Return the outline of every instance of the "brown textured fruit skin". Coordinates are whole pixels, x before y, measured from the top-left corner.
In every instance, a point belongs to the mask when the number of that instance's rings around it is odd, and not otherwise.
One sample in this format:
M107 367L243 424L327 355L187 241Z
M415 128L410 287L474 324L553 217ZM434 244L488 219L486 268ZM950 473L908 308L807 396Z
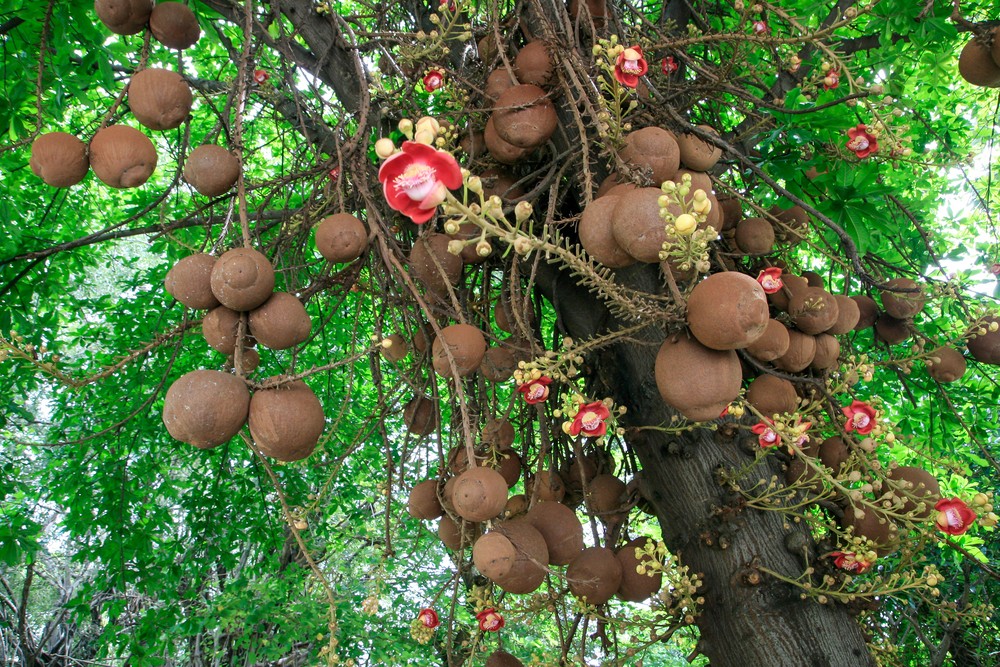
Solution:
M408 511L411 517L424 520L431 520L439 518L444 512L437 495L438 481L431 479L419 483L413 487L408 498Z
M1000 331L989 331L991 324L996 323L1000 324L1000 318L994 317L985 317L977 326L973 328L976 335L970 336L967 342L967 346L971 356L982 363L994 365L1000 365ZM981 335L977 334L979 328L986 329L985 333Z
M531 84L536 86L545 87L551 82L553 71L553 64L544 42L539 39L528 43L519 51L514 61L514 69L517 80L522 84Z
M507 538L514 547L516 554L515 560L507 573L494 579L499 587L510 593L519 594L531 593L537 589L545 579L545 564L550 560L544 538L529 522L523 519L502 522L493 529Z
M532 148L522 148L515 146L501 137L497 132L492 116L487 122L484 131L484 140L488 151L493 159L502 164L509 165L514 165L530 156L534 149Z
M616 553L616 557L622 567L622 579L617 594L620 599L633 602L639 602L647 599L657 592L662 586L662 572L659 571L639 574L636 568L642 562L647 562L648 558L641 561L636 556L637 549L642 549L653 541L647 537L640 537L630 541Z
M403 412L403 419L408 431L415 435L426 435L432 433L437 427L439 420L439 414L437 404L432 400L422 395L416 395L405 406Z
M202 333L209 346L224 355L234 355L238 337L238 329L240 318L239 313L225 306L220 305L208 311L202 321Z
M594 477L590 482L587 489L587 506L592 514L606 523L624 518L624 513L618 511L624 503L627 485L621 480L613 475L607 474L602 474Z
M323 409L315 393L302 381L294 381L274 388L255 391L251 400L249 414L249 428L257 447L264 455L286 462L301 460L312 453L325 426Z
M506 503L508 488L506 481L500 473L490 468L477 467L465 471L456 478L452 500L457 514L468 521L480 522L495 518L500 515Z
M768 254L773 251L775 242L775 234L774 229L770 222L763 218L753 217L740 220L735 226L735 242L742 253L749 255L757 255Z
M906 514L917 510L918 504L923 502L923 509L915 512L917 518L924 519L929 518L934 510L934 506L941 496L939 481L924 469L918 467L902 466L891 470L888 475L888 479L895 483L897 489L892 491L893 496L899 499L902 503L901 511Z
M964 46L959 59L959 73L966 81L974 85L986 87L1000 87L1000 67L994 60L991 54L980 42L973 38Z
M552 501L543 501L538 503L528 511L526 518L539 532L545 540L551 565L565 565L572 561L584 548L582 525L575 512L564 504Z
M194 149L188 157L184 169L184 179L202 195L210 197L220 196L228 191L237 181L240 169L239 160L229 151L221 146L210 144L203 144Z
M899 319L893 317L887 313L882 313L875 322L875 330L876 338L888 344L893 345L901 343L909 338L911 334L909 326L911 321Z
M695 340L680 335L666 340L659 350L655 364L655 377L662 399L692 421L706 421L717 419L721 413L739 394L742 376L738 355L732 350L720 351L709 349Z
M150 29L153 35L160 43L173 49L185 49L194 45L200 37L201 31L193 11L185 4L178 2L159 2L154 8L149 18Z
M767 324L765 331L758 339L746 347L747 353L761 361L772 361L784 355L788 350L790 343L789 329L778 320L770 319Z
M881 291L883 307L886 313L897 319L904 319L911 318L921 311L925 302L925 298L921 292L896 292L889 289ZM898 278L889 281L886 287L901 289L920 289L920 285L914 281L906 278Z
M456 285L461 277L462 268L463 264L461 258L448 252L447 247L450 240L448 236L436 232L416 239L411 251L409 260L411 273L430 291L439 295L448 295L448 285Z
M224 253L215 264L211 276L211 285L213 293L222 304L236 311L250 311L264 303L273 293L275 278L273 267L265 255L251 248L234 248Z
M866 507L862 509L864 516L859 518L854 512L855 508L849 505L845 510L842 522L844 528L852 527L855 535L864 536L874 543L876 553L880 556L888 555L898 548L899 538L898 526L885 515L870 508Z
M632 131L625 138L625 145L620 154L621 158L627 162L639 167L649 167L652 171L652 182L658 187L663 181L670 180L674 178L680 165L680 151L675 136L670 132L661 128L652 126Z
M524 84L509 88L500 95L495 104L496 108L491 118L496 132L499 137L513 146L523 149L533 149L548 140L554 132L558 124L558 118L555 108L542 89L536 85Z
M248 320L250 332L262 346L275 350L284 350L300 344L307 340L311 331L311 320L302 303L294 296L285 292L275 292L262 305L250 312Z
M247 419L251 399L249 391L243 381L231 374L213 370L197 370L188 373L177 379L167 391L163 409L163 421L170 435L176 439L203 449L211 448L228 442L240 430Z
M792 413L798 405L798 397L793 384L788 380L771 375L760 375L751 382L746 395L747 402L764 415L769 417L775 414Z
M857 301L850 297L845 295L833 295L838 305L838 317L836 322L825 332L832 335L840 335L848 333L855 329L860 320L861 315L859 306Z
M481 363L479 369L485 379L494 383L500 383L505 382L510 379L517 368L517 359L511 351L502 347L492 347L487 350Z
M768 325L769 313L766 295L759 283L748 275L732 271L727 271L709 276L695 287L688 299L688 324L693 335L705 346L715 350L729 350L745 348L763 335Z
M794 322L797 328L804 333L815 335L826 331L837 323L839 315L839 309L837 301L830 293L820 287L807 287L806 289L794 294L790 301L788 312L794 318Z
M497 650L488 657L484 667L524 667L524 665L519 659L503 650Z
M211 290L210 279L212 269L217 261L215 257L204 253L198 253L182 258L168 271L164 281L166 291L182 304L194 309L210 309L220 305Z
M774 360L774 366L789 372L799 372L807 368L814 358L816 350L816 342L813 336L794 330L788 330L789 338L789 344L787 352Z
M619 196L605 196L591 201L584 210L580 220L578 229L581 244L586 252L603 265L614 269L627 267L635 263L635 259L622 248L615 239L612 228L612 213L619 200Z
M619 198L612 212L612 231L615 241L629 256L641 262L652 263L659 262L659 253L666 238L665 223L659 215L659 198L663 192L657 187L649 187L636 189Z
M679 148L680 160L688 169L707 172L715 166L722 154L721 148L709 143L692 133L683 133L676 136L676 140ZM717 136L717 132L708 125L700 125L696 128Z
M571 592L578 598L586 598L587 604L598 605L606 603L619 589L622 579L622 565L611 550L603 547L587 547L567 567L566 578Z
M52 132L41 135L34 140L29 163L32 172L47 184L54 187L69 187L82 181L89 169L89 161L86 144L73 135L62 132Z
M815 338L816 342L816 346L813 360L810 363L810 368L819 371L824 371L833 368L837 365L840 352L840 343L836 338L828 334L818 334Z
M157 162L157 155L152 143L142 132L128 126L117 125L107 127L97 132L91 141L89 150L91 167L98 178L108 186L119 189L137 187L146 182L156 168Z
M926 362L928 372L937 382L948 383L953 382L961 378L967 370L967 363L963 355L959 351L949 347L941 347L932 352Z
M879 311L877 303L870 297L866 295L854 295L850 297L857 305L859 310L859 319L854 328L855 332L861 330L874 326L879 316Z
M432 364L437 374L443 377L452 377L453 371L447 351L450 351L455 367L454 371L461 377L465 377L473 373L479 368L486 351L486 342L482 333L477 327L466 324L455 324L443 328L432 345Z
M130 35L140 32L148 21L153 9L153 0L95 0L94 7L99 18L106 27L114 33L122 35Z
M189 86L178 73L170 70L155 68L147 68L134 74L128 86L128 98L130 109L137 120L144 126L153 130L167 130L179 127L190 113L193 99Z
M485 83L484 92L487 98L494 100L498 99L503 92L517 84L512 80L509 72L505 68L500 67L489 74Z
M354 215L346 213L337 213L323 219L316 228L315 241L317 249L326 260L336 263L348 262L358 259L368 244L368 235L363 223Z

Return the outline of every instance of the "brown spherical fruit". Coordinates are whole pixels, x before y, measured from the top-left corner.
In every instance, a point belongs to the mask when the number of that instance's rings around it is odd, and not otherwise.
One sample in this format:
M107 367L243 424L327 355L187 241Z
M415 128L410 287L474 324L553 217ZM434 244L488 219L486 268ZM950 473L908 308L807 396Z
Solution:
M778 241L795 245L801 242L807 234L809 226L809 216L802 207L795 205L788 209L783 209L778 206L771 207L769 213L776 218L777 222L774 226L776 237Z
M615 241L629 256L641 262L652 263L659 263L659 253L666 238L665 223L659 215L659 205L658 200L662 193L661 189L654 187L636 189L625 196L620 196L612 211L612 233Z
M487 77L484 88L484 92L487 98L494 100L498 99L505 91L518 84L512 78L510 73L505 68L501 67L490 73Z
M239 368L241 372L244 376L249 375L255 371L259 367L260 361L260 356L256 349L248 348L244 348L242 352ZM236 369L235 351L234 354L227 356L227 364Z
M774 306L776 310L787 312L789 308L792 296L808 288L808 281L804 278L786 272L781 275L783 287L776 292L768 295L768 300L770 304Z
M473 548L473 562L477 570L492 581L496 581L509 573L517 560L517 549L507 536L499 531L489 531L478 540Z
M745 348L763 335L768 325L769 311L765 292L759 283L748 275L732 271L728 271L710 275L693 289L688 299L687 321L692 334L705 346L715 350L729 350Z
M967 343L968 350L973 358L982 363L993 365L1000 365L1000 331L990 331L991 325L995 323L1000 324L1000 317L989 316L982 319L971 331Z
M859 311L859 319L854 328L855 332L861 330L874 326L879 316L879 310L875 301L871 298L865 295L854 295L849 298L857 304Z
M466 324L457 324L448 326L442 329L432 345L432 363L437 374L443 377L451 377L457 373L458 377L465 377L475 372L480 365L485 354L487 345L483 334L477 327Z
M524 594L534 592L545 579L546 571L545 566L549 560L548 550L544 538L529 522L523 519L504 521L493 529L507 538L515 550L516 556L512 565L506 573L494 579L498 586L509 593Z
M609 268L615 269L629 266L635 263L635 259L624 250L615 239L612 226L612 214L619 200L619 196L605 196L591 201L585 208L581 216L578 229L581 244L586 252L597 261Z
M479 369L485 379L490 382L497 383L505 382L510 379L517 368L517 359L511 351L502 347L492 347L487 350L481 363Z
M784 355L788 350L790 343L789 329L782 323L774 319L769 319L764 332L760 337L745 348L749 354L759 361L772 361Z
M149 18L150 30L155 38L162 44L173 49L185 49L194 45L200 37L201 31L196 17L191 9L185 4L178 2L159 2L154 8Z
M408 401L403 411L403 419L407 429L411 433L419 436L431 434L437 428L440 418L438 407L436 402L423 395L416 395Z
M483 445L487 445L502 449L509 448L513 443L516 435L512 425L508 420L493 419L489 419L483 427L480 434L480 441Z
M989 49L983 46L977 38L973 37L963 48L959 58L959 73L966 81L974 85L985 87L1000 87L1000 67L994 60Z
M140 32L145 26L148 21L153 10L153 0L95 0L94 7L99 18L106 27L114 33L122 35L130 35Z
M816 347L813 360L810 362L810 366L813 370L822 371L836 367L838 362L840 351L840 343L836 338L828 334L819 334L815 336L816 343Z
M716 165L722 154L722 149L692 133L680 133L676 138L681 162L690 169L700 171L709 171ZM719 136L715 129L705 125L698 125L697 129L715 136Z
M325 218L316 226L315 241L317 249L326 260L336 263L355 261L361 255L368 244L368 234L362 222L356 216L346 213L338 213Z
M493 469L485 467L475 467L464 472L457 476L452 499L457 514L466 520L478 522L496 518L503 511L507 498L508 486L502 475Z
M884 311L896 319L904 319L911 318L921 311L925 302L920 285L911 279L903 278L899 278L888 281L886 289L880 291ZM894 289L905 290L919 290L917 291L893 291Z
M32 144L31 155L29 162L32 172L47 184L54 187L70 187L82 181L89 169L90 164L87 152L87 146L78 138L70 134L62 132L52 132L38 136Z
M918 467L903 466L892 469L887 476L891 483L890 487L892 495L901 503L901 512L906 513L914 512L916 519L927 519L934 510L934 506L941 496L939 482L935 477L925 470ZM917 510L920 503L924 503L922 509Z
M157 155L152 143L143 133L129 126L115 125L99 130L90 142L90 165L97 177L108 186L119 189L137 187L145 183L154 171L157 164Z
M392 343L388 346L382 345L380 351L385 359L393 363L397 363L405 359L408 352L408 346L404 338L398 334L393 334L384 339Z
M249 415L249 429L259 450L265 455L281 461L289 462L304 459L313 452L325 426L325 418L319 399L303 381L293 381L274 388L255 391L251 401Z
M856 507L849 505L844 512L842 524L845 529L852 528L854 535L866 538L872 542L878 555L885 556L896 550L899 542L899 531L895 523L883 513L868 507Z
M809 366L815 356L816 348L816 342L815 337L795 330L788 330L789 338L789 344L787 352L774 360L774 366L789 372L800 372Z
M720 212L722 216L722 230L726 230L735 229L738 224L742 219L742 207L739 199L735 197L723 197L718 200Z
M875 323L875 332L876 338L890 345L902 343L910 337L910 321L898 319L891 316L886 313L882 313Z
M519 659L503 650L498 649L487 658L485 665L485 667L524 667L524 665Z
M234 355L238 338L238 328L240 320L240 314L232 309L220 305L207 312L202 321L202 333L209 346L224 355Z
M613 475L603 474L594 477L587 486L587 505L590 511L598 518L605 522L609 522L623 518L623 513L619 512L625 500L626 486L624 482Z
M769 417L774 414L793 413L798 405L798 397L793 384L789 380L766 374L757 377L751 382L746 395L747 402L764 415Z
M622 565L611 550L603 547L590 547L583 550L569 565L566 571L567 582L572 593L578 598L585 598L588 604L599 605L607 603L619 589L622 579Z
M531 488L528 491L530 495L534 495L537 484L537 499L540 500L560 502L565 496L566 492L566 486L560 475L556 472L551 470L542 470L530 479Z
M432 520L441 517L444 511L438 498L438 480L431 479L419 483L413 487L408 498L408 511L411 517L423 520Z
M553 64L545 43L540 40L535 40L526 44L518 53L513 64L516 77L521 84L530 84L541 87L547 86L551 81L553 73Z
M213 370L196 370L183 375L170 386L165 397L163 411L163 421L170 435L176 439L203 449L211 448L227 442L240 430L247 419L251 399L249 391L243 381L231 374Z
M630 132L625 138L625 145L620 153L621 158L632 165L639 167L646 167L652 170L652 182L658 186L664 181L674 179L680 164L680 151L675 136L670 132L658 127L647 127Z
M792 317L797 328L804 333L815 335L826 331L838 321L839 311L837 300L829 292L819 287L807 287L806 289L794 294L790 300L788 312Z
M860 320L861 315L859 306L857 301L850 297L845 295L833 295L838 305L838 317L834 325L829 328L826 333L833 335L840 335L848 333L854 330Z
M648 565L651 559L645 556L641 559L636 555L638 550L644 550L653 541L647 537L640 537L630 541L617 552L616 557L622 567L622 579L617 594L620 599L633 602L639 602L647 599L659 591L662 586L662 571L649 569L641 575L636 568L642 563Z
M457 522L446 514L440 518L438 530L439 537L447 548L452 551L456 551L469 547L475 543L482 528L477 524L461 520Z
M178 73L170 70L155 68L148 68L134 73L128 87L128 98L130 109L137 120L144 126L152 130L167 130L179 127L190 113L192 105L192 94L188 85Z
M528 511L526 518L539 532L545 541L548 551L550 565L565 565L572 561L584 548L582 524L574 511L560 502L543 501L538 503Z
M184 179L202 195L210 197L217 197L227 192L237 181L240 169L239 160L232 153L221 146L210 144L204 144L195 148L187 158L184 169Z
M443 234L433 233L416 239L410 254L410 271L429 291L439 295L448 295L448 285L456 285L461 277L462 268L463 264L461 258L448 252L449 237Z
M491 119L496 133L501 139L518 148L525 149L532 149L547 141L553 134L558 124L558 117L554 106L548 98L544 90L535 85L524 84L514 86L503 92L497 100Z
M851 453L842 437L835 436L826 439L821 444L819 448L819 456L824 466L832 470L834 474L838 476L847 472L845 467L848 462Z
M958 350L948 347L940 347L933 351L926 360L927 369L932 378L941 383L948 383L956 381L964 375L967 369L967 364L964 356Z
M198 253L182 258L168 271L164 281L166 291L178 301L190 308L197 309L210 309L220 305L211 290L210 279L212 269L216 262L216 257L203 253Z
M717 419L721 413L739 394L742 376L739 358L733 350L720 351L707 348L696 340L680 335L667 339L660 348L655 363L655 377L660 394L664 401L691 421L707 421Z
M514 165L528 158L534 150L534 148L522 148L515 146L502 138L497 134L492 116L488 121L484 131L484 140L491 157L501 164L508 165Z
M771 253L774 249L775 237L774 229L770 222L763 218L754 217L744 219L738 222L735 229L735 242L742 253L748 255L763 255Z
M265 255L251 248L234 248L224 253L217 261L212 271L210 281L213 294L224 305L236 311L249 311L255 309L269 299L273 292L275 277L273 267Z
M285 292L275 292L262 305L250 312L248 320L250 332L262 346L275 350L284 350L300 344L307 340L311 331L311 319L300 300L294 296Z

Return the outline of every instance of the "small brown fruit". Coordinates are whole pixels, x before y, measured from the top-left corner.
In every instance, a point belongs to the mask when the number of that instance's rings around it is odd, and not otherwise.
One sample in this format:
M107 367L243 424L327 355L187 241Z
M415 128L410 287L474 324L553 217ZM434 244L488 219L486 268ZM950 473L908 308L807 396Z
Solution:
M437 428L440 418L438 407L436 402L422 395L415 395L405 406L403 412L403 419L408 431L413 434L419 436L431 434Z
M326 260L334 263L351 262L361 256L368 243L368 234L362 222L356 216L346 213L338 213L325 218L316 226L315 241L317 249Z
M593 200L585 208L581 217L578 230L581 244L586 252L603 265L613 269L621 268L634 264L636 260L624 250L615 239L612 227L612 213L619 200L619 196L606 196Z
M236 311L250 311L261 305L272 295L275 282L274 269L266 256L251 248L234 248L224 253L218 260L213 268L211 276L211 290L220 303Z
M459 377L465 377L475 372L479 367L485 354L487 345L483 334L477 327L466 324L454 324L442 329L432 345L432 363L437 374L443 377L452 377L456 372ZM454 370L451 366L454 361Z
M240 318L239 313L225 306L220 305L207 312L202 321L202 333L209 346L224 355L234 355L237 343Z
M173 49L185 49L194 45L200 37L201 31L196 17L191 9L185 4L178 2L159 2L154 8L149 18L150 29L154 37L162 44Z
M585 598L587 603L593 605L601 605L609 601L618 590L622 580L622 565L611 550L603 547L590 547L583 550L569 565L566 572L567 582L572 593L579 598Z
M539 39L528 43L518 52L513 64L516 77L521 84L530 84L542 87L547 86L551 81L553 73L553 64L545 43Z
M285 292L274 292L262 305L250 312L248 321L250 332L262 346L275 350L284 350L300 344L307 340L311 331L311 319L300 300L294 296Z
M911 318L921 311L926 301L921 291L912 292L900 291L893 291L893 288L905 290L921 290L920 285L911 279L903 278L898 278L889 281L886 289L881 291L882 304L886 313L897 319L904 319Z
M582 525L575 512L564 504L552 501L541 501L528 511L526 518L541 534L547 546L550 565L565 565L572 561L584 548Z
M95 0L94 7L99 18L105 26L115 34L128 35L140 32L145 26L148 21L153 10L153 0Z
M737 223L735 230L735 241L740 251L747 255L765 255L773 252L775 240L775 232L770 222L763 218L754 217L743 219Z
M798 397L793 384L789 380L766 374L757 377L751 382L746 395L747 402L764 415L769 417L775 414L793 413L798 405Z

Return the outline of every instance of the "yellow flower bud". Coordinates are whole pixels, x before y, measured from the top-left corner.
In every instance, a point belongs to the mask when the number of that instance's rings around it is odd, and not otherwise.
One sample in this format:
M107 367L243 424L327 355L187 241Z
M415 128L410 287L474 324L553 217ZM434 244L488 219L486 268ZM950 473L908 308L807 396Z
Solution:
M697 228L697 223L694 217L689 214L685 213L678 216L675 221L674 226L677 233L681 235L689 235Z
M375 146L375 151L378 157L384 160L393 155L396 149L392 140L388 138L384 137L376 141Z

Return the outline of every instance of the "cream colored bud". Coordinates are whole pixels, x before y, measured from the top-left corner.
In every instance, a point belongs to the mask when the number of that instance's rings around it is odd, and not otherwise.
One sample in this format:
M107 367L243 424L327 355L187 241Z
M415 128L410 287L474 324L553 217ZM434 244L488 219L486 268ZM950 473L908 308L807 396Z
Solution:
M467 181L467 188L471 191L477 194L482 194L483 190L482 182L480 177L476 176L470 176Z
M706 198L699 201L696 199L692 204L692 210L699 214L706 215L710 212L712 207L711 200ZM701 192L700 190L697 192Z
M399 121L398 126L399 131L408 137L412 137L413 128L413 124L411 120L404 118Z
M440 132L440 125L436 119L428 116L424 116L419 119L416 125L417 131L424 129L428 129L436 135Z
M414 141L421 144L430 145L434 143L436 137L432 131L426 128L424 128L417 131L414 136Z
M490 243L486 240L482 240L477 243L475 249L478 256L483 257L488 257L492 252L492 247Z
M677 233L681 235L690 235L697 227L697 223L693 215L685 213L678 216L674 222L674 226Z
M385 349L388 349L392 347L394 343L393 343L392 339L387 337L387 338L382 339L380 343L381 347Z
M444 226L444 230L446 234L453 235L459 233L460 229L460 224L455 220L448 220Z
M533 206L527 201L519 201L515 207L515 217L517 222L520 223L528 219L533 214Z
M447 250L449 253L457 256L460 255L465 246L464 242L457 240L452 240L448 242Z
M532 248L529 240L523 237L518 237L514 242L513 247L516 252L521 255L526 255L531 252Z
M384 160L393 155L396 150L394 143L390 138L384 137L375 142L375 151L378 157Z

